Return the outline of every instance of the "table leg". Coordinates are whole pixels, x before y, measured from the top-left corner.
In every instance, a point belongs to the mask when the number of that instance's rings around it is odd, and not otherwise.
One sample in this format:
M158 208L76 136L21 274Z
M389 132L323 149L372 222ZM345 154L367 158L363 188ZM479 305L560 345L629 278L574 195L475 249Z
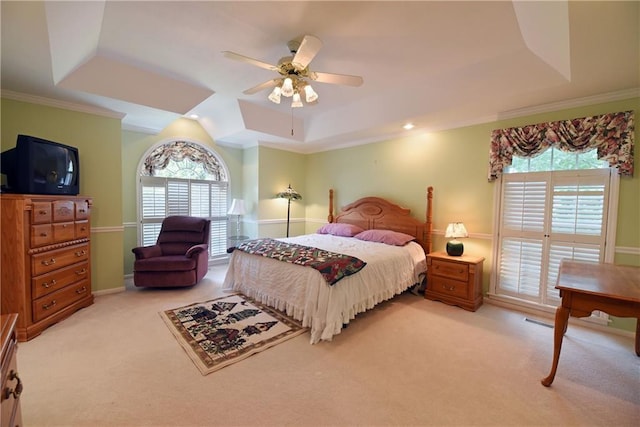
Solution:
M636 324L636 353L639 357L640 355L640 317L638 317L638 321Z
M554 332L554 353L551 371L547 377L541 380L542 385L549 387L553 381L555 376L559 359L564 333L566 332L570 310L567 308L561 306L557 308L555 319Z

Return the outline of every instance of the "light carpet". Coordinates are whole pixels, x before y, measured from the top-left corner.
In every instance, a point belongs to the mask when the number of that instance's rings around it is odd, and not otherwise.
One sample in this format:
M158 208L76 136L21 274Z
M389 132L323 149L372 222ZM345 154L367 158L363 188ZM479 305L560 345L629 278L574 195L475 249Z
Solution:
M166 310L159 313L176 339L203 375L206 375L290 339L307 331L301 324L278 311L240 294L233 294L204 302L197 303L170 310Z

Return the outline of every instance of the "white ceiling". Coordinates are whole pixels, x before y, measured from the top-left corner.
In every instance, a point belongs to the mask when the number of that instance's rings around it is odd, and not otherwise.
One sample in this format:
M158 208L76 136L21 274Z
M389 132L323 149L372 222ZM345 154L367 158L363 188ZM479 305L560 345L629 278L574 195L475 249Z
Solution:
M541 105L614 94L637 94L640 87L640 2L592 2L430 1L352 2L138 1L25 2L1 1L1 83L3 96L25 95L122 113L124 128L158 131L182 115L198 114L200 123L218 143L247 147L258 143L306 153L380 140L402 134L402 124L413 122L417 132L450 128L507 117ZM277 73L223 57L222 51L228 50L272 64L288 54L287 41L307 33L322 39L323 47L310 64L310 70L363 76L364 83L360 88L317 83L312 84L320 97L317 104L291 110L288 98L278 105L266 100L270 90L244 96L242 91L275 77Z

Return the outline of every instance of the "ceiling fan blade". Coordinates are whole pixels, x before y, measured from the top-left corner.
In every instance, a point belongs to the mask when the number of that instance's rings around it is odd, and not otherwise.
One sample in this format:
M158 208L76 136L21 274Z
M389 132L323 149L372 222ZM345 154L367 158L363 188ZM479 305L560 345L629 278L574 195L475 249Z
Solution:
M273 71L277 71L278 67L274 65L258 60L239 54L229 51L223 51L224 56L230 59L248 63L259 67Z
M309 35L305 35L297 49L296 53L291 62L297 70L302 70L307 67L312 60L316 56L323 44L321 40L314 36Z
M359 86L363 84L363 78L359 76L347 75L343 74L339 74L320 72L309 72L309 78L315 81L323 83L335 84L351 86Z
M278 85L280 83L281 79L272 79L248 89L242 92L247 95L249 95L254 94L268 88L274 87Z

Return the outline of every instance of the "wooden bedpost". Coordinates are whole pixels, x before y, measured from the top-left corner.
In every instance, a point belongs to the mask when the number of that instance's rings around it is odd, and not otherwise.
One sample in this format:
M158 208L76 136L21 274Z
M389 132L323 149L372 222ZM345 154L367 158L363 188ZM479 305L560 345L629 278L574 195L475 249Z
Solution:
M427 231L426 229L427 234L426 238L427 242L427 247L429 254L432 250L432 211L433 187L429 186L427 189L427 200L426 215Z
M333 223L334 222L333 209L333 189L330 189L329 192L329 210L328 221L329 223Z

